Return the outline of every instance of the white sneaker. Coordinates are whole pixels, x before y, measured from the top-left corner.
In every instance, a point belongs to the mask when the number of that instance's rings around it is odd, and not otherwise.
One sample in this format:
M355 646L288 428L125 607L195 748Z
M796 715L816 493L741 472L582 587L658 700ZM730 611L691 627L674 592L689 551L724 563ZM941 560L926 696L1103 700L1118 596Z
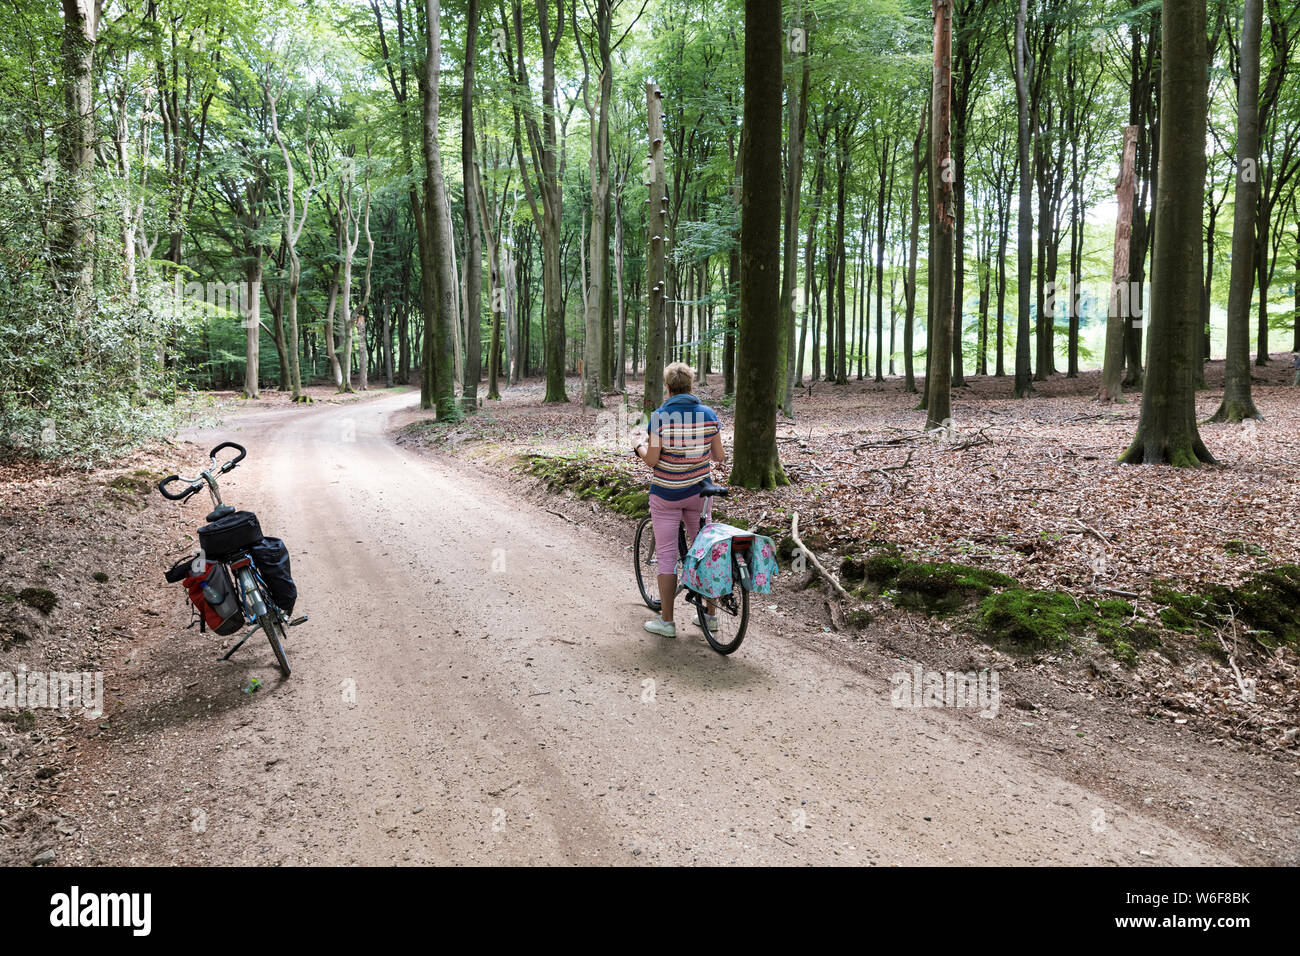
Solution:
M667 638L676 638L676 633L675 624L670 622L666 622L659 618L655 618L645 623L644 628L651 633Z
M710 631L716 634L719 623L718 615L699 614L696 623L701 626L706 625Z

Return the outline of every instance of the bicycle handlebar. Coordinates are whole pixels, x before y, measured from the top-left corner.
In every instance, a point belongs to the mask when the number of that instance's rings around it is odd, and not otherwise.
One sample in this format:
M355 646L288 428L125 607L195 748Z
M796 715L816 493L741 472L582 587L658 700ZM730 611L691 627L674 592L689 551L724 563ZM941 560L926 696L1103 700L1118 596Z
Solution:
M169 500L183 501L197 492L209 481L215 489L215 483L212 479L214 472L218 475L228 472L237 466L246 457L247 451L245 447L237 443L228 441L219 444L210 451L210 467L193 478L183 478L175 473L161 480L157 486L160 493ZM217 466L217 454L227 448L233 448L238 452L237 456ZM180 482L187 485L186 489L178 493L169 492L166 487L174 482Z
M236 449L238 453L236 457L224 463L218 473L223 474L233 469L241 461L246 457L247 451L243 446L234 442L228 441L215 446L210 452L211 459L215 463L217 453L226 448L232 448Z
M170 493L166 488L170 483L183 480L178 475L174 474L160 481L157 486L160 493L166 498L170 500L184 500L199 490L199 486L195 483L191 482L185 490L179 493Z

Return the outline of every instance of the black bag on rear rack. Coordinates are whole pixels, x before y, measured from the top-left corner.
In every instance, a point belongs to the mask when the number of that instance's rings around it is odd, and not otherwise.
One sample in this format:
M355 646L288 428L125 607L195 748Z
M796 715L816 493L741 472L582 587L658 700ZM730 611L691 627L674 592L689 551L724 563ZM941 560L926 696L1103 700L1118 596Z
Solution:
M270 537L263 537L251 550L252 557L261 576L270 591L273 600L286 614L291 616L297 597L297 588L291 576L289 552L281 539Z
M198 529L199 543L207 560L222 561L239 550L250 549L261 541L263 537L257 517L254 513L246 511L235 511Z

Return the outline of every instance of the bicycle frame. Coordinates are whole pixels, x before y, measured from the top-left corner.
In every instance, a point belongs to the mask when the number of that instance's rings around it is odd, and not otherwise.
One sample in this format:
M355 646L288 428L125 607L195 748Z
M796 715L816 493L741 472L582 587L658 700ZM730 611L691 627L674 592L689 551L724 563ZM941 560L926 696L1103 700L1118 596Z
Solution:
M256 564L248 552L239 552L230 560L222 563L226 567L235 583L246 618L252 625L240 640L222 656L220 660L228 660L256 631L265 629L267 618L273 615L278 616L283 623L285 617L282 611L270 601L265 600L269 590L257 569ZM250 590L245 581L245 575L239 573L246 570L250 573L258 594L266 605L261 614L257 612L255 603L250 599Z

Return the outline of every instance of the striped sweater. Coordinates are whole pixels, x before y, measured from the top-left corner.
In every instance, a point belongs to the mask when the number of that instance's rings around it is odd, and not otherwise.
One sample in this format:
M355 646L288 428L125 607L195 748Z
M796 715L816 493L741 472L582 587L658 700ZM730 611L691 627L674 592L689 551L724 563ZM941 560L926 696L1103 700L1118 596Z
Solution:
M711 471L710 449L713 437L720 431L716 412L701 403L697 397L689 393L672 397L651 415L647 431L652 435L658 435L661 446L660 458L653 470L650 493L666 500L682 500L698 493Z

